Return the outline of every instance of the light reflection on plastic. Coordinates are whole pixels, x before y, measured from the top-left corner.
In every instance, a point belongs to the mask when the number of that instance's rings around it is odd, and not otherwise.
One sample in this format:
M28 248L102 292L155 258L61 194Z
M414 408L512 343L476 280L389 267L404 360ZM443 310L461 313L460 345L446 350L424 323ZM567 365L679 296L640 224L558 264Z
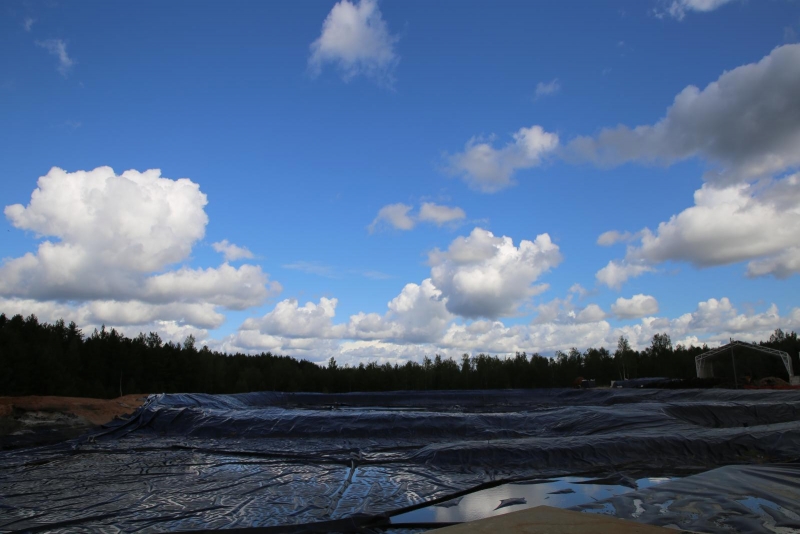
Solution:
M576 477L566 477L558 480L541 483L517 484L507 484L469 494L462 497L456 502L450 501L393 517L392 523L451 522L463 522L501 515L527 508L544 505L560 508L567 508L604 499L632 491L629 487L618 485L592 484L579 483L592 479ZM652 477L636 480L639 489L654 486L672 479L665 477ZM507 499L525 499L525 503L498 508L500 502ZM571 490L571 492L559 493L564 490Z

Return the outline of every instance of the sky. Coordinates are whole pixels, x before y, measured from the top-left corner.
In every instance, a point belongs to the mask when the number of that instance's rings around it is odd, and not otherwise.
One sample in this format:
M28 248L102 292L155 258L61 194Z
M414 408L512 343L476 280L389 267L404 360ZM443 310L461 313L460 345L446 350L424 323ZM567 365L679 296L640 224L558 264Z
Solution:
M155 331L165 340L181 342L189 335L215 351L284 354L313 361L400 363L434 355L541 353L605 346L613 351L622 335L638 350L649 345L655 333L668 333L674 344L715 346L730 340L766 340L775 329L800 331L800 2L793 0L468 1L311 0L300 2L68 2L24 0L0 6L0 207L0 313L76 322L87 334L105 324L131 336Z

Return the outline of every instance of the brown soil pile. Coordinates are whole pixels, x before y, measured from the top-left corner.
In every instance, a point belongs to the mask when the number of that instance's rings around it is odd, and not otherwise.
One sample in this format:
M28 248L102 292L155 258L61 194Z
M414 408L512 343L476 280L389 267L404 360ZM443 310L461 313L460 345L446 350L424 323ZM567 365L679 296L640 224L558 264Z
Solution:
M134 412L146 399L148 395L136 394L109 400L99 399L46 396L0 397L0 449L8 449L49 444L77 437L96 427L110 422L117 417Z

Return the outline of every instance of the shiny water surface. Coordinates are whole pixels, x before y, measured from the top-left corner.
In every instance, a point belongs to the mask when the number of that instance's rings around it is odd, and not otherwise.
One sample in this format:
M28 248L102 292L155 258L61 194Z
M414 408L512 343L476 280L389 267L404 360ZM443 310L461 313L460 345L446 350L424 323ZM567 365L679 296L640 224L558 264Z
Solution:
M460 522L471 521L504 514L541 505L566 508L604 499L632 491L636 488L621 485L592 483L592 479L580 477L566 477L555 480L515 484L506 484L472 493L452 500L396 516L391 521L396 524L444 522ZM639 490L672 480L666 477L651 477L635 480Z

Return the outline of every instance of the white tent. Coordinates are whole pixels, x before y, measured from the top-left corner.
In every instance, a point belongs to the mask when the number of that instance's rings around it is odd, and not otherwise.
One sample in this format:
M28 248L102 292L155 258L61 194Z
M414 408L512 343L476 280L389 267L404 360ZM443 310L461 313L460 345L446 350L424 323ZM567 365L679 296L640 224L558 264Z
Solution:
M790 384L795 385L800 385L800 376L795 376L793 370L791 357L785 352L754 344L731 340L731 342L727 344L700 355L695 358L696 368L698 378L709 378L713 377L713 360L723 357L730 352L730 357L733 365L734 377L736 380L736 367L734 354L737 347L745 348L749 350L754 350L772 356L781 358L788 374Z

